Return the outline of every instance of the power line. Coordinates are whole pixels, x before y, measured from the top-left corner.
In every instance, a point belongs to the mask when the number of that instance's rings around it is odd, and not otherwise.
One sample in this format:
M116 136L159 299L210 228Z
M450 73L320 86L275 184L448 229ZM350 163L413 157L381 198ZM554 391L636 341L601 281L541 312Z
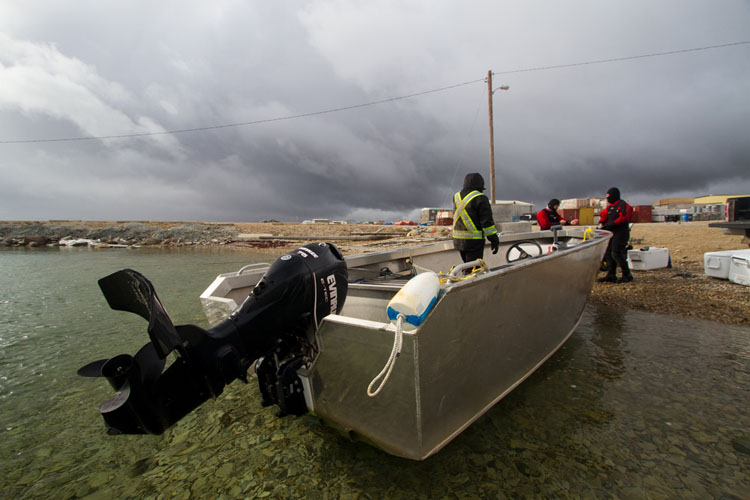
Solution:
M444 91L481 82L486 82L485 78L474 80L438 88L400 96L353 105L306 113L238 123L217 125L166 131L111 135L44 139L18 140L8 140L0 141L0 144L17 144L63 142L131 138L184 133L263 124L329 114L403 100L420 96ZM648 54L558 65L494 72L493 75L499 75L549 70L622 61L671 55L730 47L750 44L750 40L732 43Z
M750 40L732 43L694 48L648 54L592 61L550 66L513 70L492 73L498 75L509 74L557 69L614 62L638 59L655 57L685 53L709 50L729 47L734 46L750 44Z
M11 144L57 142L98 140L109 139L136 138L140 137L203 131L260 124L283 121L327 114L382 104L452 89L484 81L484 78L471 81L401 96L348 106L294 115L244 122L166 131L100 136L91 136L68 138L0 141L0 144Z

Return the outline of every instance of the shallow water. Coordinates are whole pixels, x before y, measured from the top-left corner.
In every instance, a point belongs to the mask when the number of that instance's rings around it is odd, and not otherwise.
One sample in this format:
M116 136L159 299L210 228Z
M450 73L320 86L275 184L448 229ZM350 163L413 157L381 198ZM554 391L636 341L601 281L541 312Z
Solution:
M111 395L106 382L76 377L76 369L89 361L124 352L134 353L147 339L145 321L131 314L109 310L95 280L127 266L148 275L175 322L207 325L197 297L216 275L269 257L216 250L176 250L4 249L0 251L0 496L18 498L307 498L750 498L750 415L750 329L627 310L588 306L580 325L567 344L523 384L436 455L421 463L395 458L360 443L352 443L309 416L276 418L274 408L261 408L256 385L233 382L218 399L210 401L161 436L107 436L96 407Z

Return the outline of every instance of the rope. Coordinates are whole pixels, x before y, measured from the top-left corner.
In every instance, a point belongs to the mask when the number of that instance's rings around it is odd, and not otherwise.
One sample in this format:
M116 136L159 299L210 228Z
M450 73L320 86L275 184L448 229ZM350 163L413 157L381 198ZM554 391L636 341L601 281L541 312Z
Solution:
M445 274L441 271L438 275L441 283L454 282L458 282L470 279L476 277L478 274L486 272L487 264L481 259L476 259L481 261L481 265L473 267L471 273L463 277L451 276L451 272L455 269L455 266L451 267L451 268L447 274Z
M388 360L386 364L379 374L369 383L367 390L367 395L370 397L375 397L382 389L389 378L397 357L399 356L401 350L403 337L402 326L405 317L402 313L397 316L395 337L393 347ZM373 386L382 376L383 378L378 388L374 391L372 389Z
M367 388L367 395L374 398L382 389L389 378L396 361L401 352L403 336L403 323L406 318L404 314L399 313L397 317L393 347L388 360L381 371L370 383ZM486 272L487 266L483 259L477 259L482 263L472 268L471 274L463 277L451 276L450 273L455 267L455 265L447 275L440 271L439 276L441 283L463 281L474 277L480 273ZM379 386L373 391L373 387L382 377Z
M589 237L594 238L596 234L594 230L593 229L589 227L590 228L586 228L584 232L583 241L584 243L587 239L587 237Z

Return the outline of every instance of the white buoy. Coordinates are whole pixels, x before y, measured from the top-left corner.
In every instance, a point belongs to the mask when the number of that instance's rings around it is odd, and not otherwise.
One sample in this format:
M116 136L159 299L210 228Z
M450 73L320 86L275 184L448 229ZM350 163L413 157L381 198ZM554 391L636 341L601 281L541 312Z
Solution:
M396 293L387 306L387 313L389 320L395 322L401 313L404 317L404 329L413 329L421 325L436 301L440 290L440 281L438 275L433 272L424 272L411 279Z
M389 377L401 350L402 344L402 330L407 329L411 330L421 325L436 301L440 290L440 281L438 275L433 272L424 272L411 279L396 293L387 306L387 314L389 319L395 323L395 329L394 342L391 353L387 362L379 374L368 384L367 393L368 397L375 397L383 388ZM380 380L378 387L373 387Z

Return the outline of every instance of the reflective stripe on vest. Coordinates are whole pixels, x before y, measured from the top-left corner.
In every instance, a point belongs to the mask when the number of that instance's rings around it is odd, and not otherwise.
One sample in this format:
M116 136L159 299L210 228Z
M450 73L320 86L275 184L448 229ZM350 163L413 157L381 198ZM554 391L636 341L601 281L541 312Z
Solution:
M467 194L462 201L460 197L460 192L455 193L454 198L456 209L454 213L453 238L460 239L484 239L482 231L477 229L474 223L465 210L468 203L483 193L475 190ZM456 229L459 221L463 222L465 230ZM494 230L494 226L491 228Z

